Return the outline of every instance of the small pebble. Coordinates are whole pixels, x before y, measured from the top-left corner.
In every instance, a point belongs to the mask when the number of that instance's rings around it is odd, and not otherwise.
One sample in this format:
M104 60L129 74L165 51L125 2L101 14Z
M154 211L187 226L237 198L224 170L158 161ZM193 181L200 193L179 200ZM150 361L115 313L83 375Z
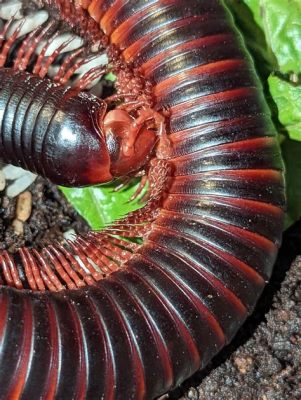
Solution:
M31 214L32 206L32 196L31 192L27 191L25 191L18 196L16 208L16 218L21 221L23 222L27 221Z
M23 235L24 233L24 227L23 222L17 219L14 219L12 223L12 226L14 230L15 234L19 235Z
M190 388L187 394L187 399L190 400L198 400L199 398L197 389L192 387L193 388Z
M286 310L279 310L278 313L278 319L281 321L287 322L289 320L290 316L289 312Z
M3 191L4 190L6 185L6 181L5 176L2 170L0 170L0 191Z
M253 359L249 356L244 357L244 356L238 356L234 358L234 363L236 367L241 374L246 374L251 368L253 364Z

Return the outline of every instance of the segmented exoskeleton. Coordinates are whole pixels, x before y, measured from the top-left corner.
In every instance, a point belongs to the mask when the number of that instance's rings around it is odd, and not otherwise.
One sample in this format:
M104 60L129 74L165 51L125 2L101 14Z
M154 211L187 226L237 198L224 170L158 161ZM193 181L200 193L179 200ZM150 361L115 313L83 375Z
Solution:
M283 220L284 192L281 159L269 113L251 61L223 3L216 0L149 0L82 0L75 2L60 0L47 0L42 4L51 12L55 12L71 26L84 33L88 23L99 35L116 69L118 94L126 101L126 112L130 113L130 92L135 89L143 107L170 111L164 121L168 134L168 147L165 142L159 159L153 158L150 178L160 176L151 183L151 198L146 207L130 215L103 233L93 233L62 245L53 244L41 251L22 249L18 258L7 253L2 253L2 272L1 304L0 335L2 339L0 373L1 394L6 398L151 399L171 389L202 367L230 340L252 310L272 270L280 240ZM142 246L116 237L115 233L124 237L143 236ZM153 118L144 128L158 135L158 121ZM132 150L125 146L123 155Z

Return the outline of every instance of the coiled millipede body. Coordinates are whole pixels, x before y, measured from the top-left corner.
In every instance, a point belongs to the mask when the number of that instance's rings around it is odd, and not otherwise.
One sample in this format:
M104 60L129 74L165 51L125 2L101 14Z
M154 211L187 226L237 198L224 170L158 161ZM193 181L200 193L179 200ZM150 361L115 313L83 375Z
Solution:
M154 159L149 181L156 186L146 207L127 217L103 233L93 233L63 245L53 244L41 251L23 249L15 256L2 252L0 326L1 349L0 372L1 399L152 399L176 386L208 362L235 334L247 316L251 313L264 286L270 276L280 241L283 220L284 190L281 158L269 112L251 60L224 4L216 0L83 0L72 2L61 0L47 0L45 6L50 10L55 9L70 27L77 25L81 33L87 25L104 32L109 52L136 76L142 76L152 84L151 95L157 110L169 108L168 129L171 149L167 159ZM140 235L144 238L142 246L122 239ZM119 73L126 75L122 66Z

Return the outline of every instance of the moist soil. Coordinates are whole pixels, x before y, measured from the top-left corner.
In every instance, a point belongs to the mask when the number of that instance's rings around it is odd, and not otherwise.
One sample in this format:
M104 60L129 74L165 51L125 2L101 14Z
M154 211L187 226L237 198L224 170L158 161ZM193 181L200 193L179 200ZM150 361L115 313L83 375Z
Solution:
M272 278L263 293L254 313L246 322L235 338L211 363L205 370L197 373L172 393L163 397L172 400L288 400L301 399L301 220L285 232L283 240ZM25 245L39 249L55 240L62 241L64 232L73 228L78 234L88 231L88 225L76 212L56 187L39 176L29 189L33 196L33 205L31 217L25 224L23 237L14 234L11 224L15 216L16 200L2 195L0 211L0 247L14 252L19 247Z
M19 235L15 234L12 226L12 222L15 218L16 198L11 199L4 195L0 201L0 250L6 249L13 253L19 248L23 246L33 247L40 249L49 244L55 240L60 242L64 240L63 235L67 230L72 229L77 233L87 232L89 228L86 222L78 214L68 202L58 188L54 185L39 176L32 185L28 189L32 194L32 212L30 218L24 225L24 235Z

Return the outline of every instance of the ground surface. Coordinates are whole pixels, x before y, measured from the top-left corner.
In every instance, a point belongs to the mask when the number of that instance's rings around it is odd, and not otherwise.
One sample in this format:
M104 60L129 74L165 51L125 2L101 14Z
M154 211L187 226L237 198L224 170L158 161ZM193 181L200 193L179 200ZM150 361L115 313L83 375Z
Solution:
M24 224L24 235L16 235L12 226L12 222L15 216L16 208L16 198L11 199L4 195L0 199L0 249L8 249L13 252L19 247L24 245L32 247L40 248L54 240L63 240L63 233L69 229L73 229L77 232L84 232L88 230L86 222L75 212L73 208L65 199L57 187L39 177L28 189L32 194L32 211L31 216L28 221Z

